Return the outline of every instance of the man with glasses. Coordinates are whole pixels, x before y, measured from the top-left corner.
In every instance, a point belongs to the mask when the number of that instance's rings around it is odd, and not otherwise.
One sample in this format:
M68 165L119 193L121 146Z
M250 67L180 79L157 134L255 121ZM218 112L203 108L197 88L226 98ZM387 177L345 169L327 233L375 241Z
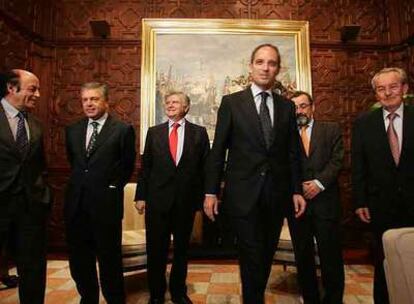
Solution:
M369 223L371 228L375 235L376 247L374 285L374 303L388 303L388 295L383 266L382 234L387 230L393 228L414 226L414 108L404 105L403 98L408 90L407 76L404 70L393 67L383 69L375 74L371 82L377 101L383 106L360 117L354 122L352 138L352 182L354 202L357 216L365 223Z
M15 250L14 255L19 276L19 297L20 303L40 304L44 302L46 278L46 222L51 200L49 189L46 185L44 175L46 169L43 145L43 133L41 124L30 112L35 108L40 96L40 81L32 72L17 69L1 75L0 92L1 96L0 115L0 249L9 241Z
M307 92L298 91L291 97L296 106L297 123L302 141L302 158L303 194L308 203L307 209L304 217L297 220L289 219L289 225L293 241L298 272L298 278L302 291L304 303L320 303L314 255L314 236L317 242L318 252L320 260L322 280L324 291L321 303L342 303L344 288L344 269L340 233L340 222L341 208L339 196L338 176L343 164L344 151L342 133L338 123L321 121L314 119L315 105L311 96Z

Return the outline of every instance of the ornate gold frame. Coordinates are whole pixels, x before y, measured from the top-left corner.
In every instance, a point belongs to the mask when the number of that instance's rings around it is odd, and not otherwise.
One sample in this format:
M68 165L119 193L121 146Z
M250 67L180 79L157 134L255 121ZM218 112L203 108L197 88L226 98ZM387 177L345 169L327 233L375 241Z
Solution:
M195 34L200 35L223 34L252 35L269 35L277 37L284 36L293 37L295 42L296 72L296 78L297 88L311 93L311 72L309 38L309 23L305 21L265 20L225 19L142 19L142 55L141 78L141 110L140 133L140 150L143 151L146 133L149 127L155 124L156 100L156 56L157 44L156 46L157 35L180 34ZM185 46L182 51L185 52Z

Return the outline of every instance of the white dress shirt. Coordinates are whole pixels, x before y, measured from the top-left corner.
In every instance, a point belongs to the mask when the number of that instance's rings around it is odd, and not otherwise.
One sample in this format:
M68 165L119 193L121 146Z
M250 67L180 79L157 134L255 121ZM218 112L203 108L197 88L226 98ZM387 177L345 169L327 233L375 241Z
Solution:
M13 106L4 98L2 98L1 103L5 111L6 116L11 130L14 138L16 140L17 129L18 123L20 119L18 115L20 111L18 110ZM29 126L27 120L28 119L24 119L25 123L25 127L27 135L28 140L30 141L30 133Z
M178 166L178 164L181 158L183 151L184 144L185 126L186 121L183 117L181 120L177 121L177 122L180 126L177 128L178 140L177 147L176 162ZM173 124L176 122L172 120L170 119L168 120L169 128L169 134L170 136L172 129L173 131Z
M108 115L108 113L104 113L99 119L95 120L89 118L88 123L86 137L85 145L86 144L85 148L87 149L88 145L94 129L92 125L92 122L97 122L98 124L97 130L98 134L99 134L103 126L107 119Z
M394 128L396 132L398 137L399 148L400 152L402 147L403 133L403 121L404 103L402 103L399 108L394 112L399 115L394 118L393 122ZM385 130L387 131L390 122L388 116L391 113L383 108L383 115Z
M261 95L260 94L263 90L254 83L252 83L251 88L252 93L254 98L255 105L256 105L257 112L260 116L260 106L262 99ZM268 93L268 98L267 96L266 103L267 107L268 107L272 125L273 127L274 117L274 103L273 98L272 91L273 90L269 89L268 90L264 91Z

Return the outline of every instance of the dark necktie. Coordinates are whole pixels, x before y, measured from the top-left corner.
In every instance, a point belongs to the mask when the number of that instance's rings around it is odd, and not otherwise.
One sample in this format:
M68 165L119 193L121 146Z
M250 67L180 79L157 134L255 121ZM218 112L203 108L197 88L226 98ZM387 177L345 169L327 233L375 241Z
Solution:
M271 120L268 107L267 106L266 101L268 96L267 92L264 91L260 93L261 97L260 111L259 115L262 129L267 149L268 148L269 148L271 143L272 127Z
M396 113L390 113L389 115L388 113L389 125L387 131L387 135L392 155L394 159L396 166L398 166L400 157L400 150L399 145L398 136L394 127L394 119L399 115Z
M99 123L95 121L93 121L92 123L91 121L92 128L93 126L93 131L91 136L87 147L86 155L89 159L91 153L95 147L98 134L98 129Z
M25 156L28 150L29 145L27 133L25 125L25 113L20 111L17 115L19 119L17 126L16 137L16 144L18 149L22 156Z
M172 130L169 136L169 144L170 152L175 164L177 165L177 156L178 138L178 130L177 130L180 125L179 123L174 123L172 126L173 129Z

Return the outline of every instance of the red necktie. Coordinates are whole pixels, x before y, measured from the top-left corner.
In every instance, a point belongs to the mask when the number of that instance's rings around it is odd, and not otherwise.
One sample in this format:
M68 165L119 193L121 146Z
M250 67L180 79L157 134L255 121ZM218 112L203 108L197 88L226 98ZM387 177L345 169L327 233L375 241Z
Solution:
M394 119L399 115L396 113L390 113L389 115L388 113L389 125L387 131L387 135L390 146L391 152L395 162L396 166L398 166L400 157L400 150L399 145L398 136L394 127Z
M177 130L180 125L179 123L173 123L172 128L173 128L169 136L169 144L170 152L175 164L177 164L177 159L176 161L177 155L178 138L178 134Z

